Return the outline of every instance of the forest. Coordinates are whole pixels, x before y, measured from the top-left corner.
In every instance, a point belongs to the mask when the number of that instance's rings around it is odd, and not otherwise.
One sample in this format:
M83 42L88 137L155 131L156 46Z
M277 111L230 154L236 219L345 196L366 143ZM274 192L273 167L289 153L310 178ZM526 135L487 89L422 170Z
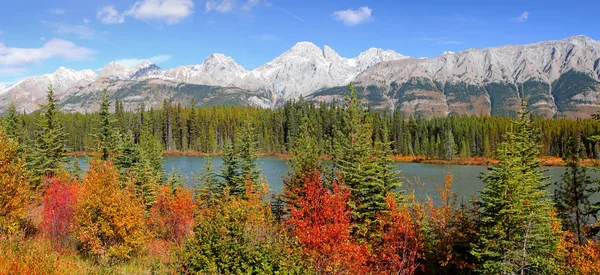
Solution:
M321 156L329 156L334 145L335 133L340 130L345 110L345 102L338 102L315 104L302 99L291 102L278 109L231 106L221 106L194 108L195 102L190 102L189 106L174 105L166 99L160 109L147 108L142 104L135 111L126 111L117 97L111 107L113 125L122 135L131 138L138 144L141 135L145 131L159 140L163 150L177 153L192 152L214 154L222 152L226 140L232 138L249 122L256 132L258 150L262 154L285 155L289 153L300 133L300 126L306 119L313 129ZM401 112L385 112L366 108L365 112L371 124L373 142L390 142L392 154L402 156L418 156L428 159L450 160L454 158L479 157L493 157L503 137L512 126L510 117L494 116L452 116L445 118L426 119L418 117L404 117ZM570 137L581 134L585 158L597 158L600 150L595 141L588 138L600 134L600 123L593 119L570 120L566 119L547 119L533 117L532 124L541 132L540 151L542 156L563 157L567 152L567 142ZM100 121L99 112L89 113L57 114L56 120L62 125L67 136L65 147L70 152L90 152L96 148L96 140L93 135ZM20 115L15 106L11 106L5 116L19 126L19 142L26 145L32 143L31 139L39 129L39 121L44 111L39 111L29 115Z
M600 191L600 184L588 175L591 168L580 165L583 158L596 157L600 140L597 120L549 120L532 117L524 103L517 117L453 117L427 120L373 111L363 105L351 84L346 102L316 105L300 100L275 110L244 107L201 108L172 106L167 100L162 109L125 112L119 100L112 102L105 91L99 112L88 114L61 114L51 87L47 92L48 105L33 115L20 115L14 108L2 118L0 136L0 274L600 274L599 203L591 198ZM480 176L486 185L478 197L459 203L453 192L453 175L448 173L443 186L439 186L441 204L415 195L415 191L398 192L403 183L392 164L392 155L416 155L447 159L466 156L491 156L499 161ZM166 174L161 164L164 150L220 153L223 163L218 174L209 160L188 186L175 174ZM258 166L259 153L287 153L290 172L284 176L284 192L269 200L267 184ZM567 170L550 194L539 158L543 155L563 157ZM76 161L69 166L67 152L85 151L91 154L89 167L83 172ZM332 165L322 163L324 154L331 158Z

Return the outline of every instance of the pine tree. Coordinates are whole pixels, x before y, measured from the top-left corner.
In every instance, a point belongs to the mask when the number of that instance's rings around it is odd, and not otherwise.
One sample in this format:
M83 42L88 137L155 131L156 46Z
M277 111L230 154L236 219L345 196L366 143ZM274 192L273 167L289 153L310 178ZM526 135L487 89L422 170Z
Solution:
M562 177L562 182L555 182L556 188L554 194L554 202L556 206L557 216L562 220L563 228L574 233L578 245L584 245L585 235L583 229L592 219L592 208L589 198L596 191L592 187L593 182L587 174L587 169L580 164L580 159L583 152L580 136L578 136L574 139L570 139L567 145L567 154L565 158L567 168Z
M18 113L16 109L16 105L12 102L8 106L7 114L6 112L4 123L4 132L7 137L14 140L21 142L22 140L22 132L21 121Z
M381 171L372 146L372 130L370 117L366 115L361 102L354 87L349 85L350 94L343 119L344 132L337 130L336 139L335 166L343 178L344 182L349 188L351 192L351 199L349 203L356 226L354 233L361 238L366 237L370 234L378 213L387 209L385 199L387 191L381 175Z
M109 111L110 104L108 92L105 88L102 94L102 101L100 106L99 117L99 125L94 136L96 140L97 144L97 150L100 154L100 158L103 160L108 160L111 154L117 150L118 146L119 136L115 128L115 120L111 118L111 115Z
M235 196L239 195L243 195L245 191L245 185L239 185L238 179L241 175L239 171L239 160L236 154L233 144L229 138L226 138L223 150L222 157L222 163L221 172L218 176L222 178L220 189L221 194L225 188L229 189L229 193Z
M313 132L313 127L309 122L307 117L305 116L302 121L298 138L296 140L290 151L291 159L286 163L290 170L284 180L284 193L282 197L283 202L288 206L288 209L295 205L296 200L304 195L303 193L306 177L315 170L321 170L321 164L319 159L320 155L317 140Z
M258 153L255 128L248 122L241 130L241 132L236 141L236 152L238 156L240 175L235 180L237 181L236 186L244 186L246 181L249 181L255 184L258 184L260 179L260 169L258 168L259 164L257 161L258 157Z
M44 106L44 110L40 120L37 122L40 130L36 133L37 137L34 143L31 152L28 156L28 164L33 175L33 188L39 188L43 177L53 177L58 171L63 169L67 159L65 156L66 150L65 145L67 138L63 128L59 121L59 112L53 90L50 86L47 91L47 97L48 103Z
M71 169L70 174L71 172L72 177L78 180L81 180L82 173L82 169L78 159L79 158L75 157L72 160Z
M206 162L202 170L202 172L197 178L197 185L195 189L195 196L197 200L202 203L206 203L207 205L211 205L215 203L220 194L219 186L219 182L217 178L217 175L214 171L211 157L207 157Z
M471 252L481 261L480 271L484 274L502 274L531 273L545 274L550 273L554 262L553 257L558 240L558 235L553 231L552 224L557 222L552 215L553 208L548 193L545 189L548 185L544 182L545 178L540 169L540 164L537 158L539 154L539 134L532 126L529 112L523 107L518 118L513 123L513 130L505 135L505 141L500 144L497 153L500 162L492 167L482 178L486 185L479 198L478 204L480 211L480 241Z
M390 157L392 155L391 142L389 139L389 133L388 129L385 124L382 131L383 135L382 141L377 143L375 147L376 149L376 159L379 170L377 174L384 186L386 192L391 192L395 194L394 197L396 200L400 199L399 196L401 194L398 190L402 185L400 177L400 171L396 170Z

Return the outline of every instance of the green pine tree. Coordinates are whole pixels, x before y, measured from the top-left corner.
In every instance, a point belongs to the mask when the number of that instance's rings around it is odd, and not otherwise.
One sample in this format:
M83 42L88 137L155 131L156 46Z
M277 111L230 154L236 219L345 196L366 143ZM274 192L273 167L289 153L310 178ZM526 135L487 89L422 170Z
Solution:
M260 169L258 168L259 164L257 161L258 157L258 152L255 128L249 122L242 128L235 145L237 154L240 174L235 180L237 181L236 186L245 186L245 182L248 180L254 184L259 184L260 178Z
M592 187L593 182L587 173L587 169L580 164L580 159L583 153L583 149L580 137L569 139L567 146L567 154L565 158L567 168L562 177L562 181L555 183L556 187L554 194L554 201L557 211L557 215L562 221L563 229L573 232L576 240L579 245L583 245L585 238L584 228L592 219L593 213L589 198L596 191Z
M34 143L28 156L28 165L33 175L33 188L39 188L42 181L43 177L51 177L55 175L61 170L65 169L65 165L67 162L65 145L67 138L63 127L59 121L59 112L53 90L50 86L47 91L47 97L48 103L44 106L44 110L40 119L37 123L40 130L36 133L37 138Z
M206 204L205 206L213 205L216 201L220 194L219 186L219 182L213 166L211 157L207 157L205 165L202 169L202 173L198 176L196 181L195 196L198 202Z
M21 120L19 115L16 109L16 105L12 102L11 102L8 107L7 113L6 113L4 121L4 131L5 135L9 138L17 141L22 143L22 136L23 138L22 131Z
M115 120L111 116L110 111L109 113L110 104L108 92L105 88L102 94L102 101L100 106L99 117L99 125L94 136L96 140L97 146L97 150L100 154L100 158L103 160L108 160L111 154L117 151L119 138L119 134L115 128Z
M222 178L220 189L220 193L222 193L224 189L228 189L231 195L241 195L245 193L245 185L240 185L238 179L242 175L239 171L239 160L236 154L234 146L230 139L226 138L223 150L222 157L222 164L221 171L218 176Z
M549 185L544 182L546 178L542 174L537 158L539 154L539 135L532 125L529 112L523 107L518 118L513 123L513 130L505 135L505 141L500 144L497 155L500 162L492 167L482 178L486 185L479 198L478 205L481 212L479 224L480 230L479 237L480 241L471 252L481 261L480 270L482 274L551 274L554 262L553 257L560 232L553 232L552 224L557 222L552 216L553 206L545 189Z
M351 83L348 87L350 91L350 96L342 119L344 131L338 130L336 134L334 165L351 191L351 198L349 205L352 210L355 223L354 233L360 238L368 237L371 233L378 214L387 209L385 198L387 191L381 175L382 170L377 159L373 148L371 119L365 112L361 101Z
M290 151L291 159L286 163L290 170L284 180L284 193L282 196L282 200L289 208L294 205L294 201L303 195L305 177L316 169L321 170L321 164L319 159L320 153L317 140L312 126L309 122L307 117L305 115L300 126L299 136L295 141Z

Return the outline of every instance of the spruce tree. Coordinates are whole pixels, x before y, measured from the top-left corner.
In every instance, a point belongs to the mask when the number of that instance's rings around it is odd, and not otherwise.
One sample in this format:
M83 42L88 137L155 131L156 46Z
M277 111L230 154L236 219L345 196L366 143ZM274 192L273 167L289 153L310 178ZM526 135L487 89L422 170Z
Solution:
M99 117L99 125L94 136L96 140L98 151L102 160L108 160L111 154L117 150L118 146L119 136L117 131L115 128L115 120L111 116L110 111L109 113L110 103L108 93L105 88L102 94L102 101L100 106Z
M197 178L195 193L196 200L201 203L205 203L205 206L209 206L215 203L217 198L220 196L219 183L218 179L213 166L211 157L207 157L206 162L203 168L202 167L202 172Z
M291 159L286 163L290 170L287 174L283 181L284 185L284 192L282 196L282 200L289 208L295 206L294 202L303 195L304 186L306 177L315 170L321 170L320 156L320 152L317 141L312 125L306 116L302 120L299 131L299 136L295 141L290 151Z
M354 233L361 238L368 236L376 219L378 214L387 209L385 198L388 191L382 178L380 168L373 149L371 119L365 112L361 102L354 87L349 85L350 94L342 120L344 131L338 130L336 134L334 165L351 191L351 199L349 203L356 226Z
M579 245L584 245L585 236L583 229L592 219L592 208L589 198L596 191L592 187L593 182L587 174L587 169L580 164L580 159L583 153L580 136L569 140L567 146L567 154L565 158L567 168L562 177L562 181L555 183L556 187L554 194L554 201L557 211L557 215L562 221L563 229L567 230L575 234L575 239Z
M21 121L18 113L16 109L16 105L12 102L11 102L8 107L7 113L6 113L4 121L4 132L7 137L16 141L22 142L22 132Z
M240 175L235 179L238 186L245 186L245 182L248 180L254 184L258 184L260 179L260 169L258 168L259 164L257 161L258 157L258 152L255 128L249 122L242 128L235 145L237 155L238 155Z
M67 162L65 145L67 137L62 126L59 121L59 112L52 87L48 87L47 92L47 99L48 103L43 108L43 113L40 120L37 122L40 130L36 133L37 137L28 156L28 164L33 175L33 188L39 188L43 177L51 177L57 174L57 172L65 168L64 166Z
M472 251L481 263L480 270L482 274L515 274L519 273L542 274L551 273L554 262L553 258L558 240L558 233L553 231L553 223L557 222L552 216L553 206L545 189L547 185L538 161L539 149L538 143L540 136L532 126L529 112L523 107L518 118L512 124L513 130L505 135L505 139L500 145L497 151L497 155L500 162L492 167L487 173L482 175L482 179L486 184L478 200L480 212L479 229L479 242Z
M221 171L218 176L222 178L220 189L221 189L220 194L225 188L229 189L230 194L235 195L243 195L245 192L245 188L244 184L240 185L238 180L241 175L239 171L239 160L236 154L234 146L232 142L229 138L226 138L223 150L222 157L222 164Z

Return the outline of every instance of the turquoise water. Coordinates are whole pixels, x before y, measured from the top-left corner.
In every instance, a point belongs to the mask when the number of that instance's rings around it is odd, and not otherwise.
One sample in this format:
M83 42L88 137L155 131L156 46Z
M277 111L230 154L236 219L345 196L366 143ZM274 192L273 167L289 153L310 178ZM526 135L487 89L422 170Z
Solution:
M439 185L443 187L445 174L451 172L454 177L452 189L456 194L458 201L465 200L469 200L472 196L476 196L482 189L484 184L478 177L488 169L485 166L446 165L425 164L413 163L396 163L395 167L401 171L401 175L404 183L402 189L406 190L412 186L418 196L422 198L429 196L435 201L439 201L440 197L435 187ZM170 156L164 158L164 167L167 172L176 171L180 171L187 183L193 185L190 179L201 171L206 162L206 157L182 156ZM272 193L278 193L282 192L283 186L283 182L282 178L289 170L286 165L286 160L274 157L263 157L259 159L261 171L267 181ZM546 170L545 175L549 177L548 182L560 181L565 168L561 167L545 167ZM220 157L213 157L212 160L216 172L220 172L220 166L222 162ZM81 157L79 159L83 169L87 168L88 164L85 158ZM599 178L600 173L589 173L594 178ZM548 187L552 190L552 186Z

